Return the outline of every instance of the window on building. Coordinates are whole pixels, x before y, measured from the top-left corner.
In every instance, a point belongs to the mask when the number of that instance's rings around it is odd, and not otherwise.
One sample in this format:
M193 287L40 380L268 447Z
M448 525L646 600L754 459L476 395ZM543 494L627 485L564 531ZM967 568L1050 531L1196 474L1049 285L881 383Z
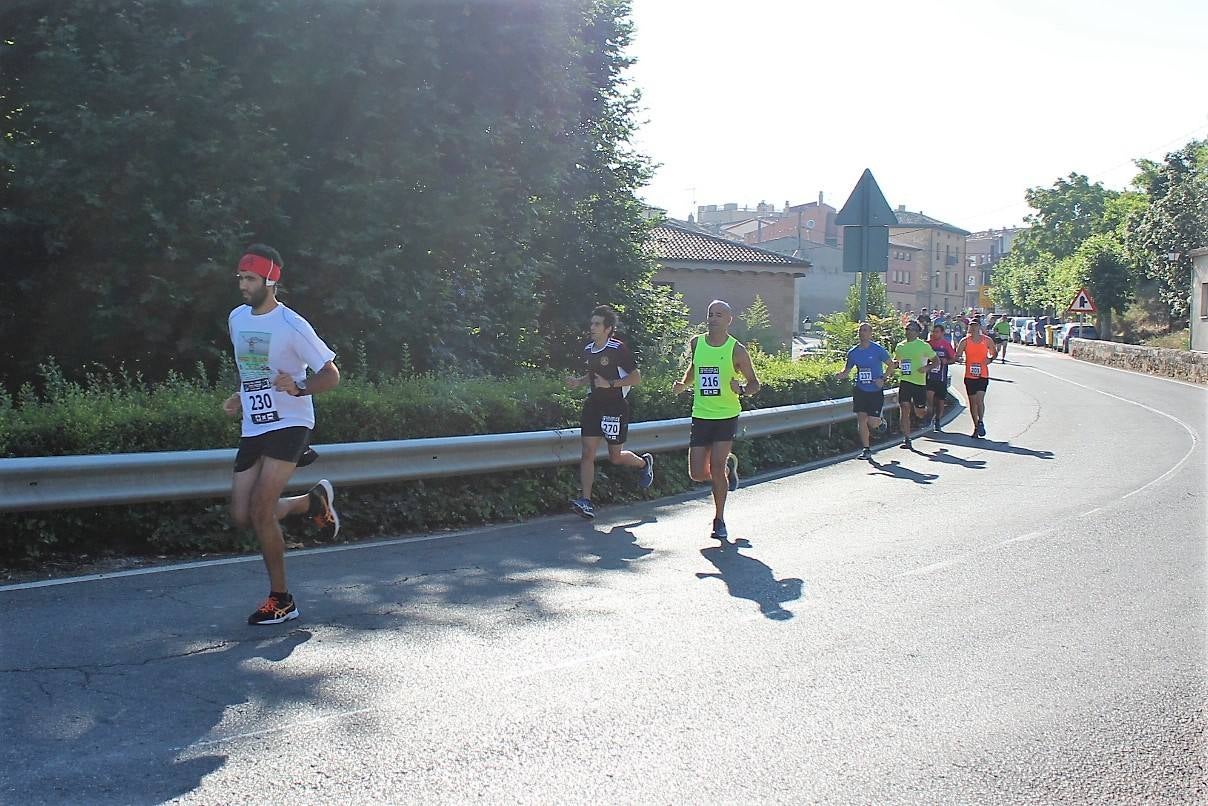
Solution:
M1200 319L1208 319L1208 283L1202 283L1201 288L1200 315Z

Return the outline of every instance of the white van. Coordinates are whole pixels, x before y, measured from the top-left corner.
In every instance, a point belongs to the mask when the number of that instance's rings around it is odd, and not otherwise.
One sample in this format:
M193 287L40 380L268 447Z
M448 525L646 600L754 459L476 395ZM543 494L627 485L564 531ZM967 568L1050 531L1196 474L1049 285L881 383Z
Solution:
M1025 328L1028 323L1034 320L1029 317L1018 316L1011 318L1010 323L1011 328L1010 333L1011 342L1020 343L1023 341L1023 333Z

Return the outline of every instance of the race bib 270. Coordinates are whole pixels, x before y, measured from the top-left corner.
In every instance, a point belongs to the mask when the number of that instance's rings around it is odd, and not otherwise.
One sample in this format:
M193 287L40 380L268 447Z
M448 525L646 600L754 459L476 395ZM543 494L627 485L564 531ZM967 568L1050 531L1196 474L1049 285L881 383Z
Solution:
M601 417L601 430L605 437L615 439L620 435L621 421L620 416L612 415L606 415Z

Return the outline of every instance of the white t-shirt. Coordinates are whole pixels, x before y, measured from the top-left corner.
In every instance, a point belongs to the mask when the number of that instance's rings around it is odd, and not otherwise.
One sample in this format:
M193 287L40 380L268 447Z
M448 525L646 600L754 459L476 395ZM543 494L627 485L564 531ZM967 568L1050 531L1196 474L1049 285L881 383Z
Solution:
M303 426L313 429L315 422L313 399L310 395L296 397L273 389L273 380L281 370L297 381L305 380L307 367L316 372L335 357L335 353L319 338L310 324L295 312L280 303L273 310L262 315L255 315L249 305L239 306L230 313L228 323L240 380L239 390L242 406L242 436L249 437L288 427Z

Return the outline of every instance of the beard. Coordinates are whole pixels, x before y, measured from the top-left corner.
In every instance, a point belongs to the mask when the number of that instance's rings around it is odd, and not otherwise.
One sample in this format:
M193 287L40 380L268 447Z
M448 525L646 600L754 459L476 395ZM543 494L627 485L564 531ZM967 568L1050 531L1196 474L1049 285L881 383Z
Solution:
M250 292L248 298L248 304L254 309L260 307L264 302L268 295L268 290L267 286L263 286Z

